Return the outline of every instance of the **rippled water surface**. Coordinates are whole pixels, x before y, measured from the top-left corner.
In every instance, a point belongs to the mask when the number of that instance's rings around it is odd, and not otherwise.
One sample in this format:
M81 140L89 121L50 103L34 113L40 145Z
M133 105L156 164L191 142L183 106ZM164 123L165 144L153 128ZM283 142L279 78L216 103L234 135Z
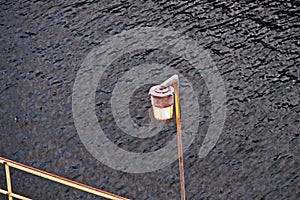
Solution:
M216 145L206 158L199 159L198 152L208 127L211 117L209 92L201 75L188 68L188 63L181 59L169 59L172 55L154 50L150 51L138 51L124 56L113 62L99 82L96 94L96 115L108 138L118 146L128 151L141 152L151 152L163 147L167 141L176 136L173 120L166 123L165 130L154 138L156 142L128 137L117 129L109 105L112 91L121 74L136 65L148 62L157 62L167 65L171 65L190 80L198 94L201 115L199 119L199 129L195 139L184 155L186 190L187 199L300 199L300 168L299 81L300 75L299 22L299 1L275 1L267 0L258 2L248 1L214 1L198 0L191 1L1 1L0 12L1 41L0 52L0 156L120 195L133 199L179 199L179 178L177 161L157 171L140 174L127 173L113 169L101 163L90 154L80 139L74 124L72 112L72 91L76 76L83 60L91 50L105 40L125 30L142 27L168 28L184 34L196 41L207 50L221 73L227 93L227 114L223 131ZM12 169L13 191L34 199L101 199L101 198ZM147 95L150 85L144 85L135 91L129 106L132 118L137 124L146 125L150 119L147 111L150 107L150 101ZM0 188L6 188L4 170L0 170ZM3 194L0 199L6 199Z

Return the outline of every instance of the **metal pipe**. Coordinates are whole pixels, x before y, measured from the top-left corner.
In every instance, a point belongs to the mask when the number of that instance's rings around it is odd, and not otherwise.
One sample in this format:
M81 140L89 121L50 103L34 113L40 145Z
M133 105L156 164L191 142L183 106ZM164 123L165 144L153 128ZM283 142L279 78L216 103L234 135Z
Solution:
M0 163L26 172L49 180L63 184L83 191L113 200L128 200L128 199L108 192L86 185L67 179L47 172L34 168L13 161L0 157Z
M177 78L177 81L174 82L175 101L175 105L176 123L177 127L178 153L179 163L180 179L180 186L181 196L181 200L185 200L185 186L184 175L183 156L182 146L181 127L180 112L179 93L179 84L178 77L176 74Z
M168 79L161 84L159 85L166 87L168 87L174 85L176 82L178 84L179 83L179 79L178 75L174 75Z
M175 100L175 109L176 119L177 131L178 151L179 166L180 176L180 186L181 196L181 200L185 200L185 186L184 175L183 156L182 144L181 129L180 109L179 96L179 79L178 75L174 75L168 79L161 84L160 85L160 86L165 87L174 86Z
M5 167L6 178L7 186L8 198L9 200L13 200L12 195L11 197L12 191L11 180L10 176L10 172L8 164L6 162L4 163Z

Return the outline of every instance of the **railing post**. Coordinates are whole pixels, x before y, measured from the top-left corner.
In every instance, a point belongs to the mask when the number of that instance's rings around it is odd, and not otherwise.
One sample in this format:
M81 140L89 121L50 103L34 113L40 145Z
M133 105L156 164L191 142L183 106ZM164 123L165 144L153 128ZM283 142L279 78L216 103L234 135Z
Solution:
M12 195L12 188L11 183L10 172L9 167L7 163L4 163L5 167L6 179L7 184L8 198L9 200L13 200Z

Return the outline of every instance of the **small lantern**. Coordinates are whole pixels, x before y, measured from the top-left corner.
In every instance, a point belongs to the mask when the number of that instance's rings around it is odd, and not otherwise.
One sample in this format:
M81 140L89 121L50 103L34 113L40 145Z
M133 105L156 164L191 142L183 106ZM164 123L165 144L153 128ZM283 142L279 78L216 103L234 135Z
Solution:
M151 96L151 100L154 116L157 120L165 120L172 119L173 113L173 109L174 99L173 94L174 90L173 87L166 87L161 85L157 85L152 87L151 88L149 93Z

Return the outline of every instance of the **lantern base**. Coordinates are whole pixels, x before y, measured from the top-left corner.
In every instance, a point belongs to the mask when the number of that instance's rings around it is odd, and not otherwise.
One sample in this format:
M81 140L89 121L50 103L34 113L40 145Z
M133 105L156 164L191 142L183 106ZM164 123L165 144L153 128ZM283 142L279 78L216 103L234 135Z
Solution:
M173 105L163 108L159 108L159 107L152 106L153 110L154 118L158 120L168 120L173 118Z

